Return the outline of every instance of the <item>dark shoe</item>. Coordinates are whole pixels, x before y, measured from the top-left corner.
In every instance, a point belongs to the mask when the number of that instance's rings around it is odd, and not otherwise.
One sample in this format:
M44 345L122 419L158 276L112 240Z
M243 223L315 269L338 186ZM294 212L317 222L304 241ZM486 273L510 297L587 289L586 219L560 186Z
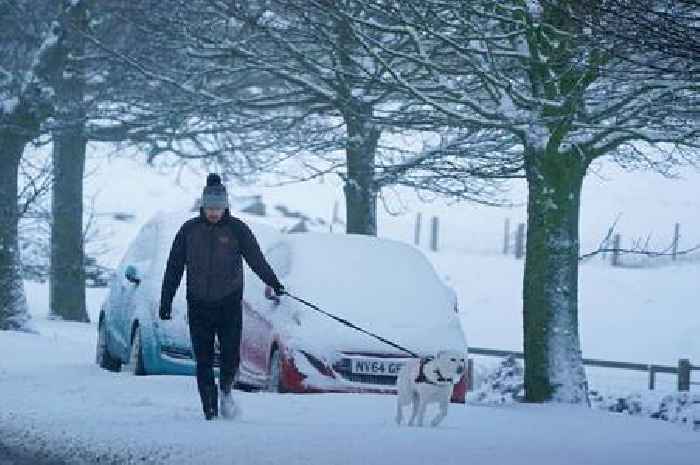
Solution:
M206 394L202 400L203 406L203 410L206 420L211 420L218 417L218 391L215 384L208 389Z

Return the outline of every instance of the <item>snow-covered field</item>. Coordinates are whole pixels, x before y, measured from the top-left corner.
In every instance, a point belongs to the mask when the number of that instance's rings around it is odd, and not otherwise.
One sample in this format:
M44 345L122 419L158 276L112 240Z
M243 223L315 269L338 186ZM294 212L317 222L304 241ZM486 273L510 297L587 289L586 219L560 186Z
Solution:
M203 422L193 377L134 377L104 372L94 365L95 325L47 321L48 298L46 285L27 283L26 291L39 335L0 332L0 445L26 448L32 454L40 450L72 463L152 463L331 464L380 463L425 464L478 463L501 464L700 464L700 432L664 422L572 407L552 405L452 406L448 416L438 429L398 428L393 423L394 397L366 395L278 395L263 393L237 393L245 414L238 422ZM700 261L640 269L612 268L596 258L580 267L580 326L584 357L673 365L682 357L700 364ZM400 199L390 194L386 200L400 215L379 214L379 236L412 242L414 214L422 210L424 225L431 214L441 217L441 251L428 252L425 227L421 247L439 273L456 291L460 301L461 319L470 346L522 350L522 262L500 255L504 218L510 218L512 224L525 220L522 205L510 209L420 202L405 192ZM700 173L688 171L681 180L668 180L649 173L626 173L606 166L586 180L581 221L582 251L594 249L620 213L619 229L627 238L652 235L652 247L665 248L670 241L674 222L681 223L681 249L700 243ZM187 209L201 192L205 172L157 173L132 161L92 157L86 192L95 195L97 212L125 212L135 215L133 222L102 221L110 251L104 260L114 266L141 225L158 211ZM325 182L283 187L228 186L231 195L262 194L269 209L279 204L328 220L335 202L340 200L342 218L342 190L334 178L326 177ZM587 370L593 389L633 392L646 389L646 375L607 370ZM88 311L94 322L105 290L88 289ZM675 376L658 376L659 392L671 392L675 385ZM479 357L482 367L497 362ZM294 293L305 296L301 283Z

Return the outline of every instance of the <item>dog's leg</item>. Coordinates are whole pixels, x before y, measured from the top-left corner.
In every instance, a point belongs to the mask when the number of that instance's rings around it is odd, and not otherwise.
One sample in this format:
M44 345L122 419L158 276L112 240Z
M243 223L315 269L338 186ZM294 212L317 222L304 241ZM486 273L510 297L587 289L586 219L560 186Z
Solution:
M412 406L412 414L408 424L409 426L413 426L418 413L418 410L420 402L420 398L417 392L413 391L411 394Z
M403 418L403 407L408 404L411 398L411 392L410 385L408 381L409 372L407 367L402 368L397 377L397 409L395 418L397 425L401 425Z
M423 397L419 397L418 418L418 426L421 427L423 426L424 419L427 407L428 402Z
M431 427L435 427L446 417L448 410L449 401L450 400L442 398L439 406L440 410L438 414L431 422Z

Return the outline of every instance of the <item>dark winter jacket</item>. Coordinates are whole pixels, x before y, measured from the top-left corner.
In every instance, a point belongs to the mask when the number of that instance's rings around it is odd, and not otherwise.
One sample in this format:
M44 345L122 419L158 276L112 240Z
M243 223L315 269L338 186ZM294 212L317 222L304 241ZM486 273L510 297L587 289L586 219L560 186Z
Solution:
M253 271L268 285L274 288L281 286L278 279L262 254L258 243L249 227L242 221L232 216L226 210L221 220L215 224L208 222L202 210L200 215L187 221L179 230L174 240L168 260L162 286L161 305L170 306L181 280L185 265L187 268L187 299L189 303L213 304L222 301L231 295L242 291L244 284L242 258L244 258Z

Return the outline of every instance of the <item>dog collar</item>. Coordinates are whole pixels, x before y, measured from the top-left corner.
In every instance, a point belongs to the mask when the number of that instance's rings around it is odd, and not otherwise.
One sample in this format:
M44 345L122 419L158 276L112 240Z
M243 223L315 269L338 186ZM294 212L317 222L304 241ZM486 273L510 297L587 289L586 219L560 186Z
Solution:
M438 368L433 371L437 376L437 379L438 383L434 383L432 384L445 383L453 383L453 379L451 378L447 378L443 377L439 369L440 368Z
M437 377L437 382L431 380L427 377L425 375L424 369L426 364L434 359L434 357L425 357L420 360L419 373L415 380L416 383L424 383L434 385L438 385L442 384L453 383L452 378L446 378L443 376L438 368L432 371Z

